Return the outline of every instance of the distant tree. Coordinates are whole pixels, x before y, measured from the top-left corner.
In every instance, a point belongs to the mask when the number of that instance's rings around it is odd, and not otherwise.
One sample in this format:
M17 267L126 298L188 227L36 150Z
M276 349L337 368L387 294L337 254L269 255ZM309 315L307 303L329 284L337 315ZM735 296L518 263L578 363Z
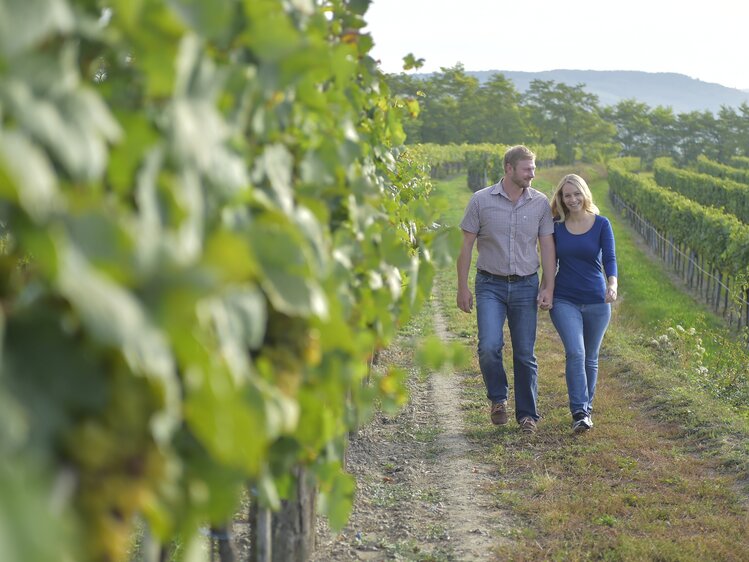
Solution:
M621 156L635 156L647 160L652 154L652 124L649 118L649 107L644 103L631 99L621 101L616 105L604 110L605 119L616 126L615 140L621 144Z
M591 148L596 147L595 154L599 153L599 147L607 145L611 143L616 131L613 125L604 121L601 115L597 96L584 91L584 84L572 87L565 84L556 84L552 81L533 80L526 94L523 105L529 110L529 119L538 135L537 142L555 144L557 151L557 164L571 164Z
M749 105L743 103L737 109L726 107L722 107L718 114L718 120L716 124L719 132L720 139L720 151L718 160L722 162L727 163L732 156L745 156L749 155Z
M467 75L463 66L459 63L453 67L443 68L424 82L424 89L425 95L421 103L422 118L421 141L442 144L469 142L468 133L472 123L479 119L479 105L477 93L479 89L479 83L477 79Z
M387 81L394 95L415 108L420 107L404 125L408 143L507 143L554 144L557 150L557 163L566 164L576 160L603 161L616 156L637 156L648 165L658 157L667 156L685 165L701 154L725 163L733 156L749 156L749 104L744 103L737 108L722 107L717 116L707 111L675 114L671 107L658 106L653 109L636 99L628 99L608 107L600 107L598 97L585 91L584 83L573 86L551 81L534 80L527 91L521 94L503 73L494 73L484 84L468 74L461 63L422 78L405 74L389 75Z
M692 112L679 114L677 121L677 130L681 163L685 164L694 161L701 153L712 159L718 159L718 145L720 141L716 124L716 120L712 113L708 111L702 112L694 111Z
M739 156L749 156L749 104L743 103L738 107L737 118L737 124L735 133L736 137L736 143Z
M671 107L658 106L649 113L651 141L652 151L651 158L664 157L678 158L679 133L677 125L677 119Z
M470 142L481 143L500 143L511 144L523 142L528 142L527 133L528 128L525 122L524 114L520 107L520 95L515 88L513 83L502 74L498 73L492 75L488 81L481 85L478 92L478 118L471 123L471 128L468 133Z

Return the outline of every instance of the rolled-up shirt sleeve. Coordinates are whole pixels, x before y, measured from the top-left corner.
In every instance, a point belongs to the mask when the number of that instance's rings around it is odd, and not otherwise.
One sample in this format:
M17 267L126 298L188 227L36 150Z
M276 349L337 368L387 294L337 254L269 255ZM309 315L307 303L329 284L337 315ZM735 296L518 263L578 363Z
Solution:
M463 218L460 224L460 228L465 231L475 234L479 232L480 227L479 206L477 198L474 193L468 204Z
M539 222L539 236L553 235L554 231L554 225L552 216L551 212L551 208L549 204L547 204L544 211L540 221Z

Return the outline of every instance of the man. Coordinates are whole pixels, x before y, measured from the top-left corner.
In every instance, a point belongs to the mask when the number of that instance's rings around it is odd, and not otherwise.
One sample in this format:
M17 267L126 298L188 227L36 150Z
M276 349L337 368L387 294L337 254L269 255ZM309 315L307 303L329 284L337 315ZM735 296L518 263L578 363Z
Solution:
M473 297L468 286L468 278L474 243L479 242L475 284L478 332L478 358L488 397L492 402L490 418L495 425L507 424L508 378L502 362L503 334L504 322L508 321L513 353L515 416L523 432L534 433L539 416L537 409L537 367L535 345L538 307L548 311L552 307L556 261L553 237L553 223L548 198L530 185L535 175L535 154L526 147L521 145L508 149L504 156L504 176L498 183L477 191L471 198L460 226L463 231L463 242L457 262L458 289L457 305L464 312L472 312ZM539 286L538 273L539 263L537 243L540 247L543 276Z

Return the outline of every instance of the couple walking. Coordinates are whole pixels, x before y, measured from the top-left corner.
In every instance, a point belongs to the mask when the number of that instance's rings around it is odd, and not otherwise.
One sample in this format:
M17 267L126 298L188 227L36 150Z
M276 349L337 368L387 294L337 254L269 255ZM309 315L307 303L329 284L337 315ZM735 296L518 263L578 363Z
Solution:
M490 420L497 425L508 423L508 378L502 362L503 328L507 319L512 345L516 420L525 433L534 433L539 417L537 406L537 364L534 350L538 309L547 310L564 346L566 357L565 372L573 431L585 432L593 426L591 414L597 379L599 350L611 315L610 303L617 299L617 267L613 232L609 220L600 215L585 180L576 174L565 175L560 181L550 203L545 195L531 187L535 172L535 154L523 145L510 148L504 155L504 176L499 182L474 193L466 209L461 225L463 241L457 263L458 288L456 305L465 312L472 312L473 297L467 282L474 244L478 245L475 285L478 334L478 358L488 397L492 401ZM543 273L539 283L539 256L538 245Z

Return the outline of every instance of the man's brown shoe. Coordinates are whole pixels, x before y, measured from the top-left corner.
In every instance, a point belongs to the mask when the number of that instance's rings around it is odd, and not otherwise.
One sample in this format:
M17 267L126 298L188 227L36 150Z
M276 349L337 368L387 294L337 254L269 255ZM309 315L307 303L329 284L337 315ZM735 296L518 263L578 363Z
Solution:
M531 417L525 417L518 421L522 432L528 434L535 433L537 424L535 420Z
M491 409L491 415L490 413L491 420L494 425L502 425L508 423L507 406L507 402L505 399L504 401L493 403Z

